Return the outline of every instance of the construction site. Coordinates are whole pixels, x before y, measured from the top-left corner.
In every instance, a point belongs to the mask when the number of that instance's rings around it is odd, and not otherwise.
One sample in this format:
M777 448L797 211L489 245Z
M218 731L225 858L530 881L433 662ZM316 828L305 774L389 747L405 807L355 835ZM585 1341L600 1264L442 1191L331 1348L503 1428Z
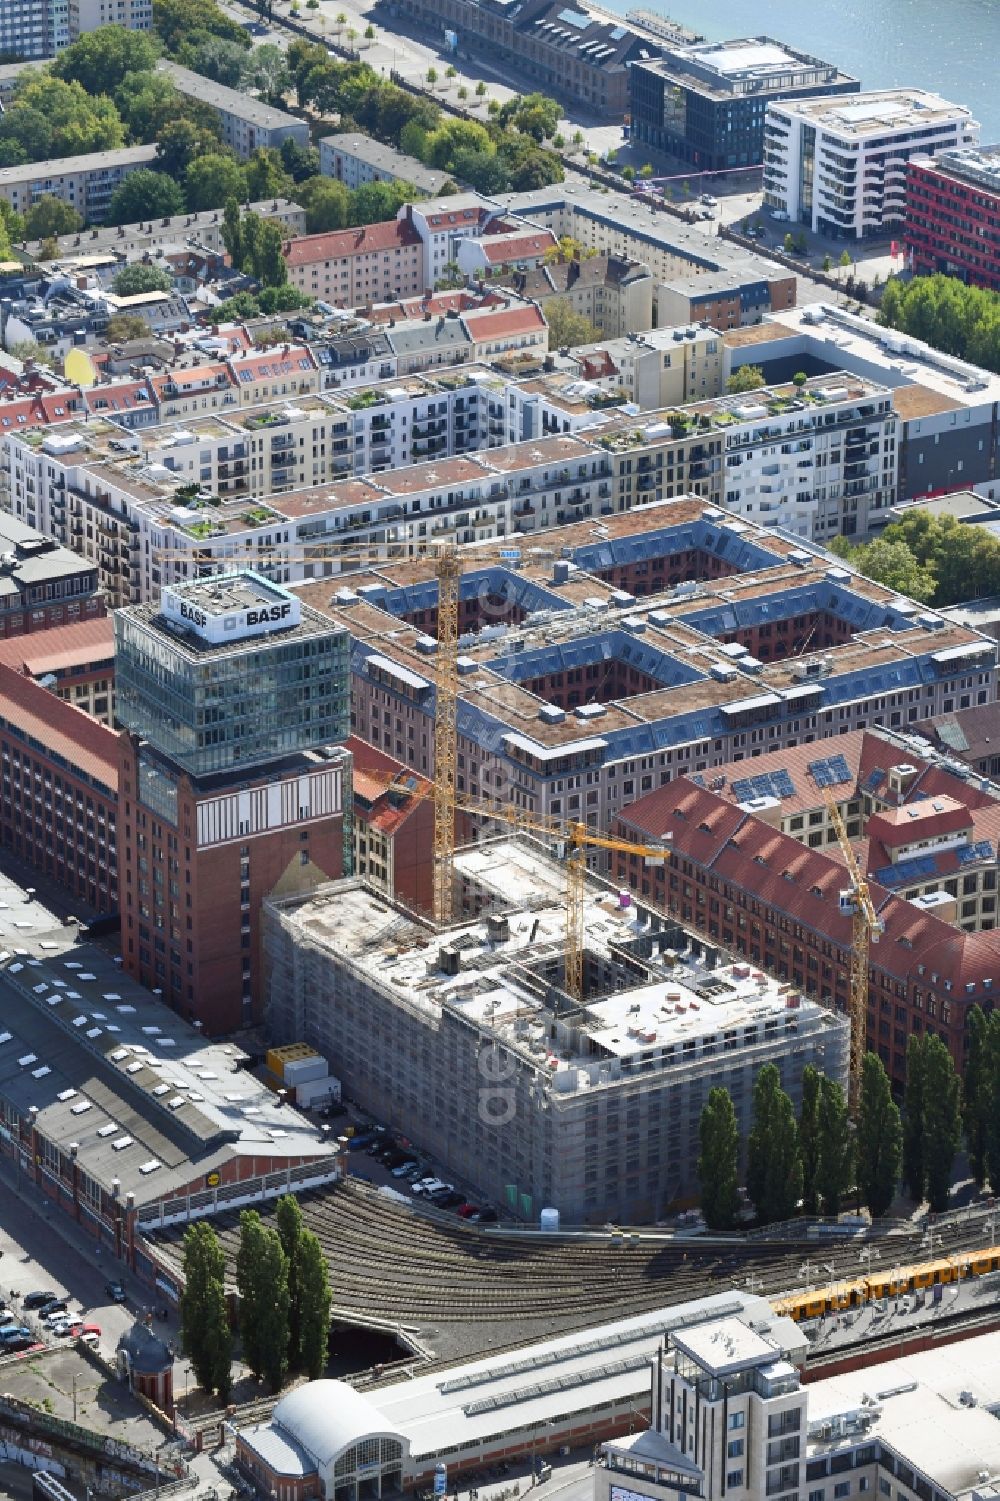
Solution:
M752 1084L762 1064L774 1062L793 1101L800 1100L802 1071L809 1063L847 1087L849 1021L719 949L596 877L586 877L580 904L567 891L567 865L527 838L503 836L454 852L456 920L433 926L353 878L331 883L308 896L273 899L265 911L266 1025L272 1038L300 1037L326 1056L335 1075L350 1078L354 1100L516 1217L530 1222L545 1210L549 1224L644 1223L697 1198L698 1123L711 1086L725 1085L731 1092L742 1134L749 1130ZM579 953L580 984L567 979L567 960ZM579 912L582 940L572 932Z

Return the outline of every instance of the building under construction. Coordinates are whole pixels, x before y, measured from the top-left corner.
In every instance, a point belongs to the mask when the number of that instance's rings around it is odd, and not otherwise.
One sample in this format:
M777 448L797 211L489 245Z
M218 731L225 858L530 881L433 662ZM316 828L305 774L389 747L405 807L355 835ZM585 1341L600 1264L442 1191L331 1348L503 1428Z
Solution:
M565 986L567 915L565 867L530 840L503 837L456 853L456 907L465 917L438 928L352 878L335 882L303 898L274 899L266 905L267 1021L271 1036L302 1038L324 1053L352 1098L430 1153L460 1181L526 1219L547 1207L559 1210L564 1223L648 1221L697 1195L698 1126L703 1105L715 1084L729 1088L744 1139L750 1127L752 1082L763 1063L774 1062L797 1104L804 1066L811 1063L847 1087L848 1020L767 976L596 878L588 879L583 910L584 999L575 1001Z

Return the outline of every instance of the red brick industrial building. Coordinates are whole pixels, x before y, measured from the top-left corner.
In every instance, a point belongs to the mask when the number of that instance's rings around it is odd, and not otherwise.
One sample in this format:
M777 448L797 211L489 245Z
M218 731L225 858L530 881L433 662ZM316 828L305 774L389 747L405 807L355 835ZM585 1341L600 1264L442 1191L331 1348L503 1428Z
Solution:
M825 802L828 795L836 800L886 932L872 949L867 1038L898 1086L904 1081L907 1038L934 1031L946 1042L960 1068L964 1061L966 1012L973 1003L989 1007L1000 982L1000 933L997 929L997 855L1000 836L1000 806L987 792L869 732L857 732L823 745L808 744L671 782L642 798L619 816L615 831L632 842L669 835L674 857L666 867L646 867L638 856L615 855L612 875L644 896L656 898L683 921L811 996L843 1009L847 1005L851 939L851 919L841 913L839 898L849 881Z
M914 271L920 274L946 273L972 285L1000 292L1000 151L969 149L933 157L913 157L907 162L905 244Z
M433 910L433 785L397 760L353 735L346 744L352 758L354 872L410 907L429 912Z
M82 902L105 914L116 910L118 901L116 839L118 791L118 737L115 732L16 670L0 662L0 838L3 848L64 887Z

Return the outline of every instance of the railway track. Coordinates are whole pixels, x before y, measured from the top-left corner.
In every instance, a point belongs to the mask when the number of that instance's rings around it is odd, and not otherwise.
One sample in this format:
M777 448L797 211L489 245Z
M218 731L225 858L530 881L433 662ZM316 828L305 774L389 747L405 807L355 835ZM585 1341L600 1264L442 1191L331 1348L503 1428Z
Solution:
M702 1245L694 1241L655 1244L641 1240L617 1243L527 1242L483 1233L456 1220L454 1226L425 1218L408 1206L391 1203L366 1185L352 1181L301 1196L304 1223L317 1234L329 1264L335 1317L404 1326L435 1352L443 1346L482 1349L510 1341L512 1332L525 1339L688 1300L736 1286L771 1295L802 1286L804 1261L816 1268L810 1280L858 1274L857 1245L783 1241ZM983 1238L976 1223L936 1229L937 1256L974 1245ZM149 1236L160 1257L181 1269L183 1227ZM238 1212L214 1219L231 1271L234 1267L239 1237ZM892 1260L921 1260L921 1233L892 1237Z

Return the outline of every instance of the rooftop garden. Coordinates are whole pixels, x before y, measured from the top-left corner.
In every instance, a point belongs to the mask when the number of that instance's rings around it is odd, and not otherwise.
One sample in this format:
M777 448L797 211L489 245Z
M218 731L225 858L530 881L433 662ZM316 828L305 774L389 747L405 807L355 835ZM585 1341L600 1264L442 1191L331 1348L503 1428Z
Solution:
M646 434L644 429L635 429L599 437L598 442L607 450L619 450L641 445L646 441Z
M242 513L242 519L252 526L261 526L267 524L272 518L273 513L261 506L256 506L250 508Z
M251 415L244 419L244 425L248 430L253 430L281 425L289 420L280 412L266 412L258 414Z
M369 388L355 393L347 398L347 404L351 410L362 410L384 403L387 399L384 393Z

